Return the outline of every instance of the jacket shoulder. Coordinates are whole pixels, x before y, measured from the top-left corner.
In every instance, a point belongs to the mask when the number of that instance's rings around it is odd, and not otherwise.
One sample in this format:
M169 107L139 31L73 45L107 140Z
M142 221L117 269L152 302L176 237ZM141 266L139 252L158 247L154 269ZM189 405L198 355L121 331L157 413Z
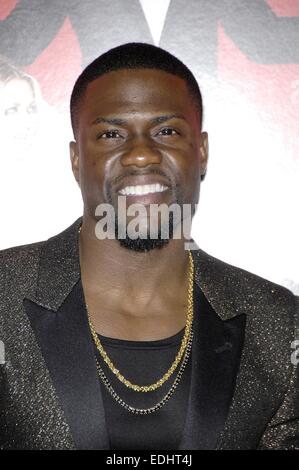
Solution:
M287 314L293 316L298 306L295 295L287 288L246 270L219 259L207 253L199 248L196 252L196 256L198 268L198 275L199 281L207 291L209 297L213 303L217 304L218 310L231 311L242 311L248 314L254 314L263 315L263 313L281 315Z
M19 246L17 246L8 248L0 251L0 272L6 269L25 269L28 262L32 259L38 257L41 249L45 242L43 241L33 243Z
M16 296L20 298L33 288L37 280L40 255L40 251L45 242L35 242L35 243L8 248L0 251L0 304L5 306L11 296Z

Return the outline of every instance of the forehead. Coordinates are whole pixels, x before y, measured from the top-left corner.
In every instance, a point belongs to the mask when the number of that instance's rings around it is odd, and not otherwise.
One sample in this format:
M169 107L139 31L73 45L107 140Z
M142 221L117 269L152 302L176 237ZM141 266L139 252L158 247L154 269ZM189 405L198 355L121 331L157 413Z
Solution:
M144 69L135 69L133 70L126 69L107 73L103 75L89 84L85 93L81 108L81 114L85 115L91 118L96 117L99 113L104 114L109 114L135 112L171 112L192 113L196 112L196 106L193 99L190 95L186 82L181 78L169 73L160 70Z

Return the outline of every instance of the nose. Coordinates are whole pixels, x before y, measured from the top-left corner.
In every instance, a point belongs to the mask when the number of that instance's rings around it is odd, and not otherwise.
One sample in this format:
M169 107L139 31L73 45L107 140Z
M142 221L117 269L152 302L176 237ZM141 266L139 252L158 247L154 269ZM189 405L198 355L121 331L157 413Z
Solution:
M145 167L154 163L159 164L162 160L162 156L160 152L156 149L149 145L143 142L144 143L133 144L130 150L123 154L121 158L121 164L125 167L133 165L139 167Z

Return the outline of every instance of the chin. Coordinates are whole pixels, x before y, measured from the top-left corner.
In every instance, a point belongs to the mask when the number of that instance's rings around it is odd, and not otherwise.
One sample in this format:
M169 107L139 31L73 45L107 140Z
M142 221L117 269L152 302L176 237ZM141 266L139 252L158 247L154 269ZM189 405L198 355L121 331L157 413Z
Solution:
M162 239L156 238L158 239L154 239L146 238L147 239L140 238L134 239L134 240L128 237L124 238L126 239L120 239L118 240L121 246L127 249L137 252L144 252L142 253L148 252L155 249L160 249L168 245L170 240L169 238Z
M124 238L119 238L118 225L118 219L116 216L115 225L115 237L118 241L121 246L136 252L148 252L155 249L160 249L168 245L170 240L173 238L174 230L174 226L172 213L170 213L168 229L166 232L166 227L160 227L158 230L157 237L153 238L150 237L150 232L144 233L143 237L138 236L138 237L134 239L129 236L127 228L125 229Z

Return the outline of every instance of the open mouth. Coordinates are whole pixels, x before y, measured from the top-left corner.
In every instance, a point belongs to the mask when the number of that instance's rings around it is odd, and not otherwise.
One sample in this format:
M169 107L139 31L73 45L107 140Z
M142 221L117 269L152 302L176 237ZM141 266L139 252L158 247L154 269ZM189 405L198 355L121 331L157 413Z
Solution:
M129 196L136 196L134 195L141 196L150 194L161 193L162 193L168 190L170 188L167 186L163 185L159 183L156 183L152 184L145 184L141 185L127 186L118 191L120 195Z

